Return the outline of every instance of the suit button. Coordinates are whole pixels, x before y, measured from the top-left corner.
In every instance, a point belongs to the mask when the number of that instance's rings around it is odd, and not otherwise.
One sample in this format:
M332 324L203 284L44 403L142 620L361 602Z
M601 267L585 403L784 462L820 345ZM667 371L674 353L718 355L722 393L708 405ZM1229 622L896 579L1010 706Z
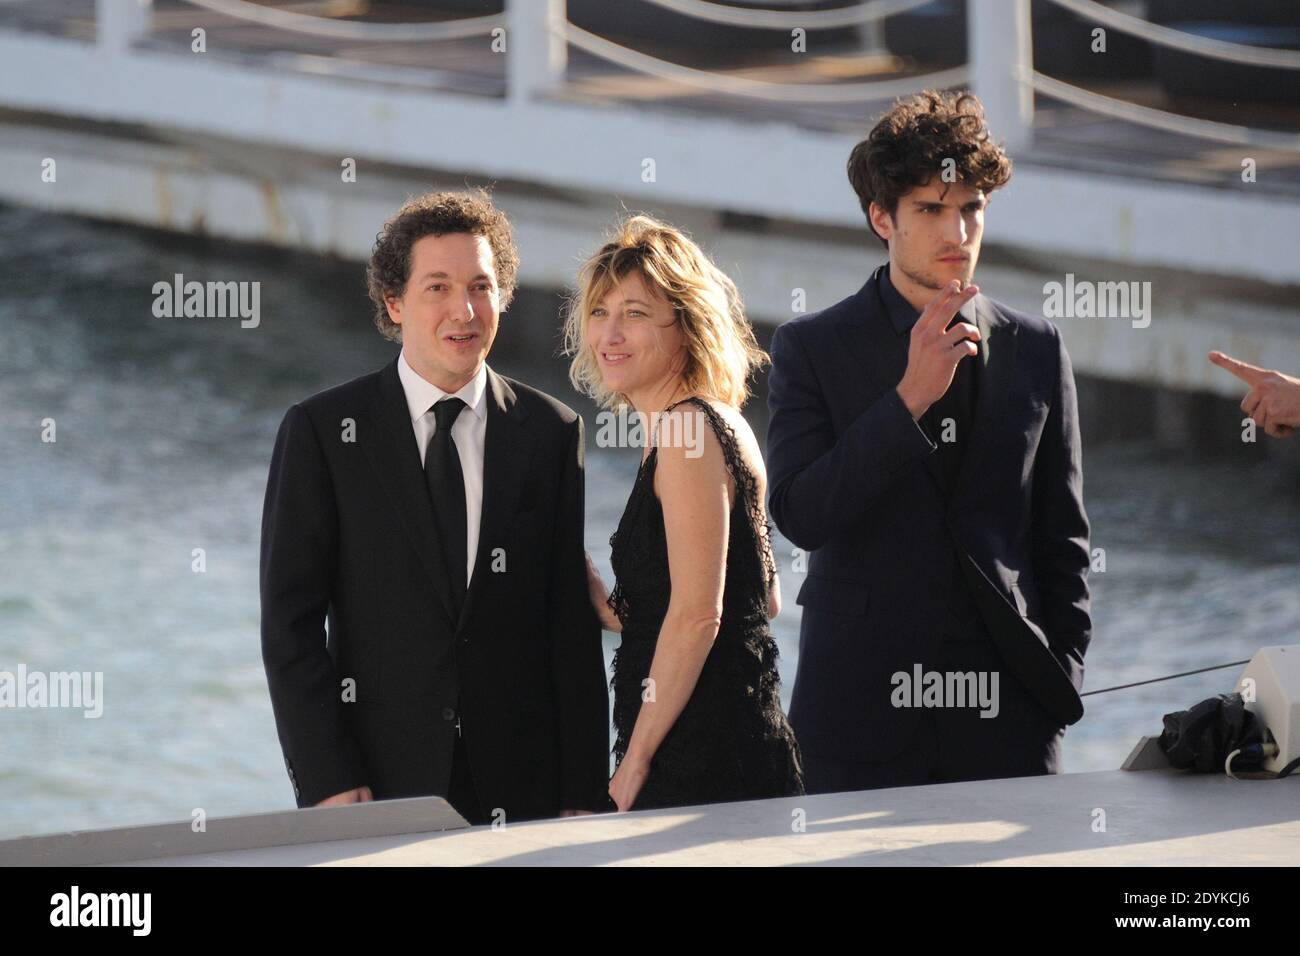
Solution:
M450 721L455 719L455 712L453 708L446 707L442 709L442 715L443 719Z

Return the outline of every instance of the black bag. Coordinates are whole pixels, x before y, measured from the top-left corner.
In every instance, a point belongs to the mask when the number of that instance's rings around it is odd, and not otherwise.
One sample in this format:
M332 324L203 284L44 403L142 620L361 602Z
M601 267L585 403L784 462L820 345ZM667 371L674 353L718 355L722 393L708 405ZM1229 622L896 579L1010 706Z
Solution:
M1223 773L1228 755L1237 750L1243 751L1233 759L1232 770L1237 771L1258 771L1266 758L1263 745L1272 741L1272 736L1256 715L1246 708L1242 697L1238 692L1204 700L1187 710L1163 715L1164 730L1158 742L1173 767L1207 773Z

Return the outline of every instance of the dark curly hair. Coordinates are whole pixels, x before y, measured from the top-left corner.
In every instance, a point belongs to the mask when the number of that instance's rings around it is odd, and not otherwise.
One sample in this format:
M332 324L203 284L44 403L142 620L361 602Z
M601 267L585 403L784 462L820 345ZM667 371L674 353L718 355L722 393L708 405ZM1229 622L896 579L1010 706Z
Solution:
M992 141L985 122L983 106L974 94L927 90L909 99L900 101L879 120L866 137L853 148L847 163L847 173L872 232L885 243L871 224L869 208L874 201L894 218L900 198L942 172L943 160L953 159L957 181L987 194L1009 182L1012 162L1001 146Z
M368 293L375 309L373 319L380 333L394 342L401 342L401 327L391 320L384 300L386 296L401 297L408 281L411 265L411 250L416 241L426 236L465 233L486 238L492 250L501 311L508 307L516 287L519 260L510 225L504 214L493 205L489 194L480 188L462 192L433 192L407 201L385 224L377 236L367 268Z

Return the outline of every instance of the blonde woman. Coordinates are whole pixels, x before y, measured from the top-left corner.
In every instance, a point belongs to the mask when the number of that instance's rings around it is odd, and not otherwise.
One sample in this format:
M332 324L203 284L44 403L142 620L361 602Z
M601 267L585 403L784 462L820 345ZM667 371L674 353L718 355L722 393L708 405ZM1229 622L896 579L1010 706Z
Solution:
M768 358L758 347L733 283L681 231L643 215L622 222L614 237L584 264L566 315L566 341L574 386L601 404L602 416L627 415L630 421L608 430L641 447L642 462L611 545L616 584L611 596L588 558L592 599L604 627L623 636L613 664L616 771L608 787L613 808L621 811L803 794L800 752L780 703L776 646L767 624L780 608L765 505L766 477L757 441L739 410L747 397L749 375Z

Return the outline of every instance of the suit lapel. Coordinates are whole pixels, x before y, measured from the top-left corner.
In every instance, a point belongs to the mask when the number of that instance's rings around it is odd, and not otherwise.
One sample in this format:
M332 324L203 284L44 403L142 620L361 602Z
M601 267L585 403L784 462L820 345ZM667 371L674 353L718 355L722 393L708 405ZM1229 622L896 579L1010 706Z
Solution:
M879 269L876 274L864 285L837 324L837 330L842 342L864 370L876 394L896 387L906 368L908 352L907 337L897 335L880 301L877 285Z
M954 492L964 487L972 474L978 474L983 457L987 452L996 429L1005 426L1006 420L1003 414L1008 393L1015 376L1018 326L1001 316L984 295L980 293L963 308L962 317L977 327L981 334L978 357L981 366L978 394L970 438L958 472Z
M492 573L492 549L504 546L510 524L517 512L523 490L530 477L530 467L535 439L524 425L527 415L510 385L488 367L487 416L484 443L483 496L478 543L473 573L458 626L463 626L469 619L485 587L486 575ZM544 556L506 554L507 563L525 560L544 560Z
M397 512L400 525L418 554L432 582L449 625L454 623L452 612L453 602L445 560L437 543L436 525L407 403L394 359L380 374L380 387L371 409L378 431L372 442L363 436L362 445L376 473L379 483Z

